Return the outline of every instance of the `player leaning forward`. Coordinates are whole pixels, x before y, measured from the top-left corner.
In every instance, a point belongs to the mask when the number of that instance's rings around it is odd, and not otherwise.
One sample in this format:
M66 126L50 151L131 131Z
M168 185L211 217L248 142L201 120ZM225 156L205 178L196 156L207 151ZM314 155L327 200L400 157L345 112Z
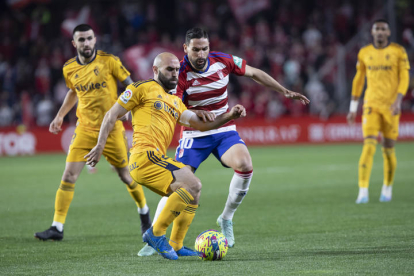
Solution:
M197 253L183 246L183 240L194 217L197 208L201 190L201 183L191 170L182 163L166 156L166 150L172 139L176 123L203 131L219 127L233 119L246 116L244 107L237 105L228 112L216 117L214 121L204 122L194 113L188 110L181 100L176 96L166 93L176 87L178 80L178 74L180 67L180 61L171 53L162 53L155 58L153 67L154 79L135 83L128 86L126 90L106 115L102 124L97 144L86 157L90 165L95 166L103 151L107 138L117 119L131 111L134 131L133 142L129 164L130 174L134 180L162 196L170 195L156 222L144 234L143 239L161 255L165 258L176 259L180 256L196 256ZM174 221L170 240L168 243L165 236L168 227Z
M310 103L308 99L299 93L288 90L281 85L274 79L262 70L247 65L245 60L229 54L218 52L210 52L209 39L208 33L204 30L196 27L187 31L183 47L186 54L181 63L179 78L176 95L181 98L187 107L195 112L202 118L209 119L212 114L218 115L227 112L228 106L227 86L229 82L229 75L245 76L270 89L278 92L291 99L299 100L304 104ZM231 121L218 129L206 132L201 132L185 126L182 130L182 137L176 153L176 160L185 164L194 172L210 154L214 154L223 166L232 168L234 172L229 189L229 194L223 212L217 219L217 223L221 228L228 242L229 247L233 247L235 243L232 220L235 213L249 189L253 173L252 161L247 147L237 133L235 123ZM150 247L146 246L139 251L138 256L148 256L154 253ZM165 202L166 198L162 198L159 202L154 220L156 222L157 215Z
M66 161L66 165L59 188L56 194L54 219L51 227L43 232L35 233L35 237L42 240L61 240L63 236L63 228L69 208L74 195L75 183L85 164L84 156L96 145L100 126L105 114L117 100L117 79L125 85L132 83L129 72L123 66L118 58L110 54L95 50L96 38L90 25L82 24L74 28L72 45L77 49L77 56L66 62L63 68L64 77L69 90L59 111L50 126L50 132L57 134L61 129L63 119L68 112L78 103L76 114L78 118L77 126L70 146ZM124 128L121 122L117 121L113 130L109 135L108 141L102 152L110 164L114 166L121 180L125 183L130 194L137 204L141 219L141 231L145 232L151 225L148 208L142 187L131 179L128 169L128 152Z
M369 199L368 194L369 181L373 164L373 157L376 150L377 138L380 131L383 136L382 142L383 146L384 178L380 201L385 202L391 201L392 197L392 186L396 169L397 163L394 147L398 134L399 121L401 106L401 101L407 90L409 82L409 63L405 49L401 46L395 43L389 43L390 30L388 22L384 20L376 20L373 25L371 32L373 39L373 43L366 46L361 49L358 55L357 70L353 83L352 92L352 97L348 119L348 123L354 123L359 99L363 88L366 76L367 82L367 88L365 92L362 121L362 126L364 141L363 149L359 162L359 192L356 203L367 203Z

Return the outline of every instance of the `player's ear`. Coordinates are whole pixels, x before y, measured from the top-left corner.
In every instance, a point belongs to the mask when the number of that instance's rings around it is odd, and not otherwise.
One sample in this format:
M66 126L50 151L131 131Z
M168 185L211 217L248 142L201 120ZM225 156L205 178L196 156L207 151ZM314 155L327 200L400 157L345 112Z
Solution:
M158 74L158 67L156 66L154 66L152 67L154 75L157 76Z
M188 54L187 47L188 46L184 43L183 45L184 51L187 55Z
M72 44L76 49L76 44L74 40L72 40Z

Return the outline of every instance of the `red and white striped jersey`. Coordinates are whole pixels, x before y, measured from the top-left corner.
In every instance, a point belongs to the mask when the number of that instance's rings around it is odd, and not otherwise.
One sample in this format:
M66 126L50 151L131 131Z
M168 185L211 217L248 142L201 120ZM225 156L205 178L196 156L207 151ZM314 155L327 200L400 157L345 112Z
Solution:
M238 57L219 52L210 52L207 59L207 67L205 71L199 71L193 68L190 63L187 54L180 63L181 64L176 92L176 96L182 99L188 109L204 110L213 112L217 116L229 111L227 89L230 72L243 77L245 73L246 65L246 61ZM186 127L182 128L182 136L183 138L204 136L227 131L236 130L234 121L232 120L218 129L202 132Z

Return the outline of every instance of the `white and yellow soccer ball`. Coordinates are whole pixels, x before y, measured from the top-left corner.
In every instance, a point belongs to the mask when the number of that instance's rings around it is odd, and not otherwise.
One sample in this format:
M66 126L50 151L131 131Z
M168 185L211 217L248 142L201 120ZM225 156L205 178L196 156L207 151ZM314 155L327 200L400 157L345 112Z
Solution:
M223 259L226 256L228 248L228 244L227 240L224 235L220 232L212 229L203 232L196 238L195 245L195 249L199 254L199 258L206 261L214 261Z

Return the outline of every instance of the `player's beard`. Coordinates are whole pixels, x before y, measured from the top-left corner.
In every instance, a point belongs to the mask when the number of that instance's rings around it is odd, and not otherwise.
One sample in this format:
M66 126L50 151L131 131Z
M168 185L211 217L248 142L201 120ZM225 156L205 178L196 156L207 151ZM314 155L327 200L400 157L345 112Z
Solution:
M93 49L86 49L90 51L91 52L87 54L86 52L85 54L85 50L81 51L79 51L79 54L85 58L87 58L87 59L93 56L94 52L95 52L95 48L91 48Z
M195 69L199 70L199 71L203 69L205 67L207 60L208 59L200 58L196 58L198 59L191 60L191 62Z
M173 77L169 79L159 71L158 78L162 85L169 90L175 89L177 84L178 83L173 83L172 80L174 80L178 81L177 79Z

